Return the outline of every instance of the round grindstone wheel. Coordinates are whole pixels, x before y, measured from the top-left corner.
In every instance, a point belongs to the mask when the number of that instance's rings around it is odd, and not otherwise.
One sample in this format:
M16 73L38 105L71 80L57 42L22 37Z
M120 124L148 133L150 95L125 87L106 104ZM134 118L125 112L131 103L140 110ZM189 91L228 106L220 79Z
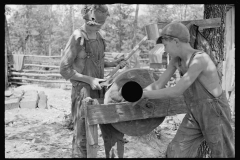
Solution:
M126 102L127 100L123 98L122 93L126 84L127 86L132 88L126 88L126 91L130 92L133 96L133 98L129 97L129 94L128 97L129 99L135 101L139 95L141 95L142 90L141 90L137 87L135 88L134 86L136 82L139 85L143 88L144 88L158 79L158 77L154 72L147 69L133 68L135 69L130 69L123 72L118 75L113 79L113 83L110 88L109 88L105 94L104 100L104 104L113 103ZM128 121L124 122L112 123L112 126L119 131L130 136L140 136L148 134L154 129L162 123L165 118L166 117L161 117L159 118L152 118L137 120ZM134 92L138 96L134 97ZM136 89L137 88L137 90L133 90Z

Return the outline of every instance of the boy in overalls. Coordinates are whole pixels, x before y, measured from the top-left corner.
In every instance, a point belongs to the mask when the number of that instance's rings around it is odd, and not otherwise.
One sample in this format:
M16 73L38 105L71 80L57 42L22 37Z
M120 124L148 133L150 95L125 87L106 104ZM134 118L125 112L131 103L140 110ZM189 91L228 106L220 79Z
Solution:
M99 83L104 81L104 67L114 67L120 64L120 68L122 68L126 65L126 61L122 59L110 62L104 60L105 43L103 38L99 32L106 19L109 15L108 9L106 5L85 5L81 11L85 24L78 29L74 31L69 40L64 50L64 55L61 61L60 69L60 73L66 80L70 79L72 86L72 96L71 94L72 104L71 111L74 128L73 138L72 145L72 157L77 157L82 158L87 157L86 146L86 141L85 120L83 116L77 117L77 111L82 105L82 100L87 97L96 98L103 98L105 94ZM100 126L102 134L104 141L106 157L109 157L109 151L113 143L117 142L121 152L119 157L123 156L123 134L118 131L110 124L102 124Z
M161 34L156 43L164 43L165 51L170 54L172 58L166 70L157 81L144 88L143 98L153 99L168 98L179 96L183 94L188 111L183 120L174 138L167 148L166 155L168 157L197 157L198 148L205 139L211 151L211 157L235 157L235 150L233 132L232 128L230 124L231 120L231 112L225 93L222 89L220 79L216 67L208 54L202 51L192 48L189 43L190 39L190 35L186 26L181 23L173 22L163 28ZM166 84L174 73L178 69L181 75L181 78L174 87L171 87L162 89Z

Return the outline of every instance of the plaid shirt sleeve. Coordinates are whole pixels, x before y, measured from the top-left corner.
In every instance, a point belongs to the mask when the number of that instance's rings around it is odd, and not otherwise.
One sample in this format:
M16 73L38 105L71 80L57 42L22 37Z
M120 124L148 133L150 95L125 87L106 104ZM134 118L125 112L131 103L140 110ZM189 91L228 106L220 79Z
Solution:
M74 75L75 75L77 71L73 69L73 65L74 61L77 56L77 53L79 53L80 47L81 46L77 43L79 42L78 38L80 37L80 33L79 33L75 31L71 36L64 50L64 55L61 60L60 67L60 73L64 79L68 80Z

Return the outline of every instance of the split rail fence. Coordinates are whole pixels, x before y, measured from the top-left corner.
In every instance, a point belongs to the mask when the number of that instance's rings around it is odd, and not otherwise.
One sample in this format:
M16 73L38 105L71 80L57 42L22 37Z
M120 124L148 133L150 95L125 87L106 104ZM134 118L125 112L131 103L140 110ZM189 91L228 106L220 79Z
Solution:
M23 65L22 70L18 71L14 69L13 65L11 63L8 72L8 80L9 84L17 84L22 85L27 84L31 84L42 83L40 84L54 83L59 85L64 84L68 86L72 86L69 80L67 81L61 76L59 72L60 66L61 56L53 56L33 55L24 55ZM115 60L110 52L105 52L105 58L110 61ZM104 73L105 77L114 67L108 67L110 68L105 68ZM140 57L140 64L147 63L148 63L149 59L147 58L141 59Z

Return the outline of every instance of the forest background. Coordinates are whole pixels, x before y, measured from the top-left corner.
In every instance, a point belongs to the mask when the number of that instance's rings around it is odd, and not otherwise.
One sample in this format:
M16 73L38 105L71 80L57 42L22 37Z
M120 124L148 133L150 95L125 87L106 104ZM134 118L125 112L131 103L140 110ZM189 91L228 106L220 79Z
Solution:
M11 50L13 52L19 52L32 55L43 55L56 56L61 55L61 50L64 49L69 38L73 31L83 25L84 21L81 15L81 9L84 5L5 5L5 12L8 27ZM164 5L120 4L108 4L110 15L102 28L105 32L106 43L107 45L106 52L113 52L126 53L131 51L135 45L137 43L146 35L144 26L151 23L178 21L203 19L204 4L198 4ZM140 48L142 52L140 53L141 58L147 58L149 50L153 48L152 41L146 41Z

